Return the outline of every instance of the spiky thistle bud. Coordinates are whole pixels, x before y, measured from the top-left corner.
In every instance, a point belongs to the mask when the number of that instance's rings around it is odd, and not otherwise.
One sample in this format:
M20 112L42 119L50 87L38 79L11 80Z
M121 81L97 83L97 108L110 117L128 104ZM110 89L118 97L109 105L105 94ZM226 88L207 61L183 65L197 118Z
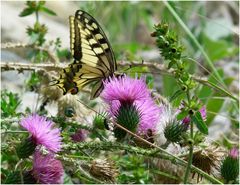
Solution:
M183 133L187 132L186 131L186 129L185 125L180 122L179 122L176 120L171 120L170 122L166 124L166 126L164 130L164 135L167 140L171 142L176 143L180 142L180 141L182 138Z
M37 146L32 137L30 137L25 139L17 146L16 151L19 158L26 158L33 154L35 150L36 146Z
M96 115L95 116L93 122L93 126L96 128L103 130L105 129L109 129L107 122L107 118L105 117L107 117L107 113L105 112L101 113L100 113Z
M234 148L230 150L229 154L223 161L221 167L221 174L224 179L226 183L235 183L235 182L238 177L239 173L239 156L238 149L236 148Z
M85 141L89 133L87 130L82 129L78 129L75 134L71 135L72 140L76 142L81 142Z
M30 171L26 171L22 172L22 175L20 171L13 171L15 172L11 172L7 177L4 182L4 184L35 184L36 182L35 178L33 176Z

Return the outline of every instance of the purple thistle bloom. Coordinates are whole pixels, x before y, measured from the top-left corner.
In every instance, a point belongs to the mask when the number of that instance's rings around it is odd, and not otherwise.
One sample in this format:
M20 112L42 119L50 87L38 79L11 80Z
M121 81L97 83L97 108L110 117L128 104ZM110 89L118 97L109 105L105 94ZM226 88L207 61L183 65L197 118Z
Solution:
M89 132L83 129L81 129L77 130L77 132L75 134L71 135L72 140L76 142L80 142L84 141L87 137L88 133Z
M55 159L53 153L52 153L45 155L41 154L41 152L37 150L34 155L33 164L33 168L32 172L34 177L37 181L38 183L47 184L61 184L63 183L63 179L64 171L61 161Z
M60 129L56 128L52 128L54 127L54 122L48 120L44 117L35 114L22 119L22 122L21 120L20 125L30 132L32 134L31 138L33 142L37 145L42 145L46 147L48 149L53 152L57 152L60 151L61 147L61 142Z
M110 79L104 81L104 89L101 95L104 101L108 103L109 105L112 101L117 100L121 102L125 102L132 103L137 100L140 100L145 99L150 97L150 93L147 88L147 86L143 79L134 79L127 76L122 76L124 77L116 77L108 78Z
M125 76L121 78L112 77L109 81L104 81L104 89L101 95L103 99L109 106L109 111L111 116L115 118L117 117L120 109L121 105L128 104L136 107L137 111L139 111L139 117L140 121L139 121L137 129L137 133L141 135L147 135L148 131L150 130L154 132L157 123L159 118L160 113L160 109L154 102L151 97L148 89L146 84L143 79L135 79Z
M157 131L156 130L156 126L159 120L161 109L157 106L153 100L149 98L148 100L142 101L138 101L136 102L136 106L140 113L140 121L137 129L137 133L140 135L147 135L148 131L150 130L153 132Z
M238 159L239 155L239 152L237 148L232 148L229 153L230 154L228 155L234 159Z

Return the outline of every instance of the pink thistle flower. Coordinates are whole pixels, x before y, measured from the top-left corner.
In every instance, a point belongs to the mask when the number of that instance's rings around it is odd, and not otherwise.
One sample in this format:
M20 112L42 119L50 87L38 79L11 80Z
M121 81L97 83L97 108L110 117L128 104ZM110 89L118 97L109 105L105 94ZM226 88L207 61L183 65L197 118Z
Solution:
M154 132L156 131L156 127L160 117L160 114L161 110L155 103L152 99L147 99L149 100L142 101L138 101L136 102L136 106L140 113L140 121L137 129L137 133L140 135L147 135L147 134L150 129L153 133Z
M127 76L122 76L124 77L116 77L108 78L110 79L104 81L104 89L101 95L101 96L105 102L110 103L115 100L117 100L121 102L125 102L132 103L137 100L141 100L150 97L150 93L147 88L147 86L143 79L134 79Z
M104 82L104 89L101 95L104 101L109 105L109 109L110 115L116 119L118 116L121 105L129 105L136 108L139 113L139 122L137 126L137 133L141 135L146 135L150 130L154 132L160 113L160 108L155 104L150 95L150 91L147 88L147 86L143 79L133 79L129 77L125 76L121 78L114 77L109 80Z
M230 154L228 155L234 159L238 159L239 155L239 152L237 148L232 148L229 153Z
M41 154L41 152L37 150L34 155L33 164L33 168L32 172L34 177L37 181L38 183L47 184L61 184L63 183L63 179L64 171L61 161L55 159L53 153L52 153L45 155Z
M89 132L83 129L81 129L77 130L77 132L75 134L71 135L72 140L76 142L80 142L84 141L87 137L88 133Z
M21 120L20 125L30 132L32 134L31 137L32 141L37 145L41 145L45 146L48 149L53 152L57 152L60 151L61 147L61 142L60 129L56 128L52 128L54 127L54 122L51 121L46 119L46 118L36 114L27 117Z

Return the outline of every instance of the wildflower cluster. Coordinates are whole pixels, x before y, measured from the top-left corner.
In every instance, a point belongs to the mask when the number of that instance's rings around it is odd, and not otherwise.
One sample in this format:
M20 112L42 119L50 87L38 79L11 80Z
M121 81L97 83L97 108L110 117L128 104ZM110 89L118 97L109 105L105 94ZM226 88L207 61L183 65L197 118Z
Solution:
M24 172L23 179L24 183L34 183L32 182L47 184L59 184L63 183L63 174L64 172L62 164L59 160L55 159L54 154L60 151L62 146L61 139L62 141L60 130L59 128L54 128L55 124L51 121L44 117L34 114L22 119L20 125L29 132L30 136L21 142L17 148L17 154L19 158L27 158L33 154L33 166L32 170ZM5 181L5 183L21 183L21 175L17 170L9 175ZM44 148L48 150L48 154L45 155L40 151ZM11 177L16 176L13 178Z
M28 86L41 85L48 85L38 92L43 96L42 103L33 115L29 107L25 112L15 113L21 102L17 94L4 92L1 97L5 99L1 103L2 117L7 118L3 122L4 131L3 136L7 141L3 147L4 155L2 161L6 160L7 171L3 168L3 182L7 184L42 184L109 183L191 183L195 180L199 182L203 177L214 183L238 183L239 167L239 153L237 148L232 148L228 154L221 147L207 143L208 128L205 122L207 118L207 106L202 104L195 94L196 83L186 68L187 63L182 54L184 48L179 42L176 34L170 31L166 23L155 25L155 32L151 35L156 38L156 43L164 60L166 60L168 69L163 69L176 79L179 89L167 100L158 93L154 94L149 88L144 77L131 78L125 74L120 76L113 74L102 81L103 89L100 96L107 108L102 111L96 113L96 100L89 102L84 93L79 100L79 96L70 94L63 95L61 89L53 86L49 87L49 83L54 75L43 78L48 71L43 70L33 72L31 78L28 82ZM53 11L47 8L44 1L28 1L24 9L19 16L23 17L34 14L37 19L32 26L27 28L27 33L30 39L31 57L36 62L41 62L51 58L51 53L44 49L53 45L53 40L47 45L46 35L48 31L47 26L39 22L39 13L43 12L52 15L56 15ZM105 62L105 58L91 47L86 47L88 35L99 29L99 25L86 13L82 11L82 14L76 15L71 33L79 32L80 36L75 36L71 42L78 43L77 39L86 44L85 49L93 49L95 54ZM69 67L62 76L63 84L73 80L76 85L94 82L96 78L90 79L95 68L86 67L76 62L76 69ZM42 115L53 115L51 111L44 108L51 103L55 105L57 115L49 118ZM58 55L60 51L61 43L60 39L56 39L54 51ZM6 124L9 120L20 124ZM96 34L96 38L106 36L102 34ZM96 40L91 37L89 43ZM81 82L83 76L87 81ZM158 101L162 97L165 101ZM27 115L21 119L20 115ZM193 180L189 179L191 173ZM12 117L18 121L12 121ZM95 56L89 58L94 60ZM85 58L84 53L81 57ZM34 67L39 65L33 64Z

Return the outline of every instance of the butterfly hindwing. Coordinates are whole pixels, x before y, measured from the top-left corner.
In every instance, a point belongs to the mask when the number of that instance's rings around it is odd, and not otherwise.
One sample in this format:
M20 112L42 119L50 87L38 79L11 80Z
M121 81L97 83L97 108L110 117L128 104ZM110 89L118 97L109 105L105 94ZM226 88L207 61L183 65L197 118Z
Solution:
M90 83L95 83L91 94L92 98L96 98L101 92L103 88L102 80L103 80L113 75L113 74L116 69L116 63L113 51L105 34L100 26L94 18L84 11L78 10L75 15L69 17L70 27L70 47L74 62L64 69L63 70L58 81L56 85L62 89L64 93L70 92L74 95L76 93L86 85Z

